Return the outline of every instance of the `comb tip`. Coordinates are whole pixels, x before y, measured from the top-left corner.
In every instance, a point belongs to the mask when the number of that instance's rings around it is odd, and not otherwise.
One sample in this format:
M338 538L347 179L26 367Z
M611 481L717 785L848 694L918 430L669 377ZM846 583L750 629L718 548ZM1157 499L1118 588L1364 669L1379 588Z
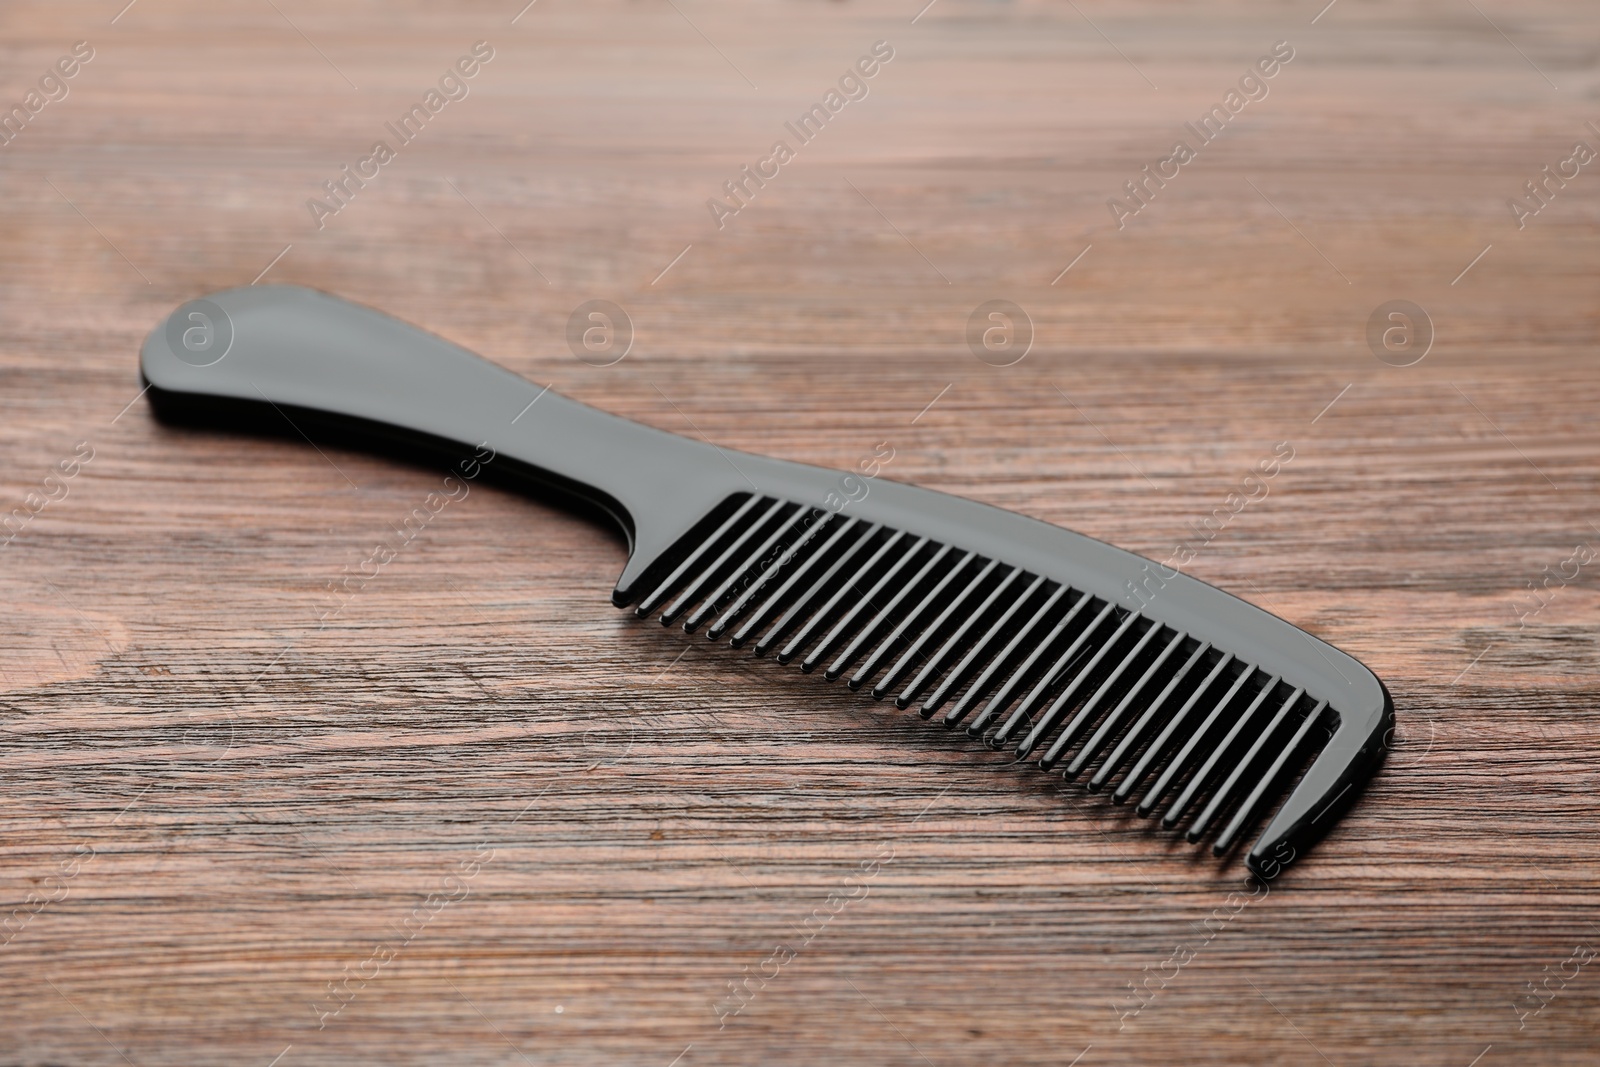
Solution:
M1383 682L1367 671L1366 677L1373 693L1365 713L1340 712L1336 730L1247 854L1246 863L1250 870L1264 881L1271 880L1332 828L1365 787L1386 754L1395 719L1393 701Z

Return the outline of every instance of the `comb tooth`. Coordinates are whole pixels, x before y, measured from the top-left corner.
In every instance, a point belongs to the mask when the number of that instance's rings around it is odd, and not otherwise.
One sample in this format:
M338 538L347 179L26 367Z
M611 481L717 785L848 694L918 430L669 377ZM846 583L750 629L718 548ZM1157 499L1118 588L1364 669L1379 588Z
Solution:
M1246 753L1235 765L1230 773L1217 789L1200 815L1185 836L1190 843L1198 842L1239 784L1250 766L1254 764L1270 737L1276 733L1305 692L1303 688L1297 688L1285 701L1266 727L1261 731Z
M908 649L872 690L872 696L880 700L903 675L925 644L943 634L952 621L957 618L964 605L982 589L990 576L1000 565L997 560L990 560L963 588ZM898 707L905 708L927 677L939 667L950 650L960 638L977 620L977 615L969 615L938 653L928 660L917 677L895 700ZM1018 572L1013 568L1006 580L1007 584ZM952 574L959 573L959 566Z
M1137 662L1162 628L1161 624L1152 622L1132 648L1121 658L1040 760L1041 767L1047 771L1053 768L1066 748L1075 741L1102 705L1116 689L1123 675ZM1025 758L1046 737L1068 708L1069 691L1061 695L1035 725L1018 749L1018 758ZM1093 673L1094 663L1079 675L1080 679L1087 678ZM1119 635L1133 623L1131 617L1119 631ZM1115 637L1107 646L1108 651L1116 641Z
M679 618L691 603L698 599L721 571L768 522L782 509L788 506L784 501L776 500L719 555L714 562L700 572L662 614L661 621L664 626L670 625Z
M1291 739L1240 806L1213 846L1214 855L1221 856L1232 846L1238 834L1256 813L1266 794L1289 762L1302 747L1311 731L1322 718L1327 706L1327 701L1321 701L1312 710Z
M1130 689L1117 706L1104 720L1091 738L1069 763L1064 775L1069 780L1075 778L1099 752L1114 733L1127 713L1147 686L1160 675L1166 663L1187 638L1187 632L1178 632ZM1054 762L1060 758L1057 742L1047 753L1045 758ZM1097 781L1089 783L1091 791L1097 791L1104 780L1097 774ZM1162 627L1153 625L1152 633Z
M1011 739L1011 732L1034 715L1034 710L1054 683L1066 677L1071 664L1089 648L1094 648L1094 654L1074 674L1041 722L1048 729L1045 720L1071 706L1070 702L1090 679L1112 649L1142 616L1136 611L1125 616L1115 630L1096 649L1093 636L1099 629L1099 622L1113 614L1103 610L1056 662L1021 703L990 740L989 744L998 747ZM1026 757L1027 752L1018 751L1018 758Z
M684 575L697 565L700 560L715 547L728 532L735 528L748 513L764 498L752 496L718 527L715 532L700 542L693 552L674 569L671 574L640 602L635 613L640 617L648 616L665 600L683 579Z
M785 549L778 558L722 615L707 631L708 638L714 640L721 636L741 615L751 600L767 587L770 581L810 546L835 517L833 513L823 512L814 508L805 510L803 514L820 517ZM738 631L744 633L764 621L760 611ZM792 585L793 575L780 592ZM741 643L736 636L732 643L736 647ZM762 608L774 601L770 598Z
M967 652L956 666L923 704L919 711L922 718L927 719L941 706L951 691L961 683L973 667L1007 631L1011 621L1043 586L1047 580L1042 576L1036 576L1025 591L1016 598L979 641ZM1018 577L1022 573L1019 569L1012 577ZM1001 591L997 589L994 596L998 597Z
M870 548L883 528L875 523L832 565L800 602L789 610L754 649L758 656L768 647L790 626L804 618L814 600L832 586L837 577L849 574L858 556ZM787 664L828 616L850 586L849 580L836 589L819 611L809 617L798 633L776 656L778 663ZM894 534L871 555L867 563L856 572L857 576L870 570L887 549L900 535Z
M867 626L857 633L838 657L824 672L824 677L830 681L838 679L865 646L882 627L898 613L901 606L952 551L950 546L942 544L909 580L899 583L898 590ZM921 542L908 551L902 565L909 562L921 547ZM850 689L860 688L861 680L851 679ZM865 671L875 664L870 661L861 668ZM887 651L880 649L877 656Z
M967 728L968 736L980 737L989 725L1010 702L1011 696L1025 681L1034 665L1046 654L1080 608L1093 598L1086 595L1056 627L1050 635L1034 649L1024 664L1014 672L986 704L982 711ZM1099 612L1084 628L1039 680L1012 717L1012 722L1027 714L1048 687L1068 665L1080 655L1104 621L1113 615L1116 606L1107 601ZM990 740L991 747L998 747L1004 739L998 737Z
M1254 665L1245 665L1238 677L1197 728L1191 732L1174 757L1170 759L1155 782L1138 804L1136 810L1140 816L1148 816L1159 803L1188 764L1192 756L1216 722L1255 673Z
M1024 646L1033 632L1044 623L1059 602L1071 592L1070 586L1060 585L1046 600L984 669L966 692L944 716L943 723L947 728L954 727L984 695L993 679L1002 671L1018 649ZM1080 597L1068 615L1069 620L1086 606L1091 598L1086 595Z
M1175 800L1164 813L1161 822L1164 829L1172 829L1207 783L1226 753L1271 694L1281 679L1277 676L1272 676L1242 714L1235 721L1225 734L1221 741L1216 744Z
M910 612L903 614L902 619L846 683L852 689L859 689L876 670L891 649L938 601L957 576L965 570L976 554L967 550L956 563L947 568L942 576ZM924 578L949 550L947 545L931 560L923 572L907 586L907 591L921 584ZM928 635L925 631L913 649Z
M817 613L808 620L777 656L778 662L786 664L807 644L817 629L827 624L839 606L860 581L864 580L878 565L905 537L904 531L893 531L873 553L866 562L855 569L853 573L843 569L838 573L848 576Z
M831 652L836 643L852 632L858 620L871 607L876 607L876 601L930 541L923 535L901 552L871 587L853 603L824 638L801 662L801 671L810 672ZM824 675L831 681L839 676L835 673ZM852 582L845 588L859 588ZM861 640L858 636L855 643L858 647Z
M756 548L749 551L720 584L684 622L685 632L692 632L716 611L718 604L739 581L748 579L751 583L746 590L747 594L759 588L761 576L766 574L771 567L761 567L761 562L774 545L810 514L814 513L812 509L797 507L792 515L775 527ZM722 616L718 623L730 623L738 616L731 606ZM748 596L740 598L735 606L743 608ZM708 633L708 638L713 640L720 635L720 629L716 634Z
M1145 776L1192 711L1233 660L1232 653L1225 653L1188 697L1136 762L1113 794L1113 801L1118 804L1124 802ZM1192 667L1208 647L1208 643L1188 665ZM1168 692L1173 692L1173 687L1169 686Z
M856 528L861 520L851 517L838 526L821 547L809 555L801 565L740 627L730 639L734 647L741 647L754 631L765 625L788 604L790 609L786 621L816 594L818 586L815 582L798 601L789 606L788 595L817 567L830 556L833 549ZM781 623L755 647L755 655L762 655L783 633L785 624ZM831 523L836 516L831 514L826 521Z

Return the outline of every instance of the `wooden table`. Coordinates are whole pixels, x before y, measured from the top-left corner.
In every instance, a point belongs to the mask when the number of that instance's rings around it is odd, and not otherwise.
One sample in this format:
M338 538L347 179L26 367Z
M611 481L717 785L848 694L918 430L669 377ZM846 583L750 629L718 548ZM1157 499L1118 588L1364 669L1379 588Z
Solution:
M1596 248L1600 174L1584 166L1519 225L1506 201L1600 136L1599 10L1572 2L1268 3L787 3L372 3L11 0L0 11L7 109L81 40L94 52L0 151L0 339L4 512L24 515L5 549L0 898L12 915L0 956L0 1064L730 1064L1593 1064L1600 1044L1600 786L1596 564L1555 582L1535 614L1527 589L1600 538ZM1160 557L1283 440L1296 459L1190 568L1359 656L1389 683L1399 710L1399 746L1361 803L1311 857L1244 906L1245 874L884 706L614 612L605 596L624 559L621 541L547 505L482 485L443 512L327 627L327 587L437 487L442 473L364 453L161 427L138 396L136 352L147 331L182 300L252 280L317 286L389 310L597 407L723 445L842 468L889 441L892 477L968 495ZM708 204L881 39L894 57L720 229ZM320 228L307 201L351 167L479 40L494 56ZM1295 56L1135 214L1106 205L1159 160L1280 40ZM1032 350L1009 368L979 362L963 340L969 314L988 299L1013 300L1032 321ZM623 306L636 334L625 360L592 367L567 348L567 316L590 298ZM1420 363L1369 349L1368 318L1392 299L1424 307L1434 339ZM801 926L837 889L869 888L818 930Z

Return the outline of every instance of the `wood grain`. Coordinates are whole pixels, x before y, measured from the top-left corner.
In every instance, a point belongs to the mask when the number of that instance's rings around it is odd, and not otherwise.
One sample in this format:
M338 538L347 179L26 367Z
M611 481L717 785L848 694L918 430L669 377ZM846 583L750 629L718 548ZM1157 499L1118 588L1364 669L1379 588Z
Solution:
M674 1063L1591 1064L1600 1041L1600 892L1597 584L1588 566L1519 623L1518 594L1600 534L1598 176L1586 167L1520 229L1505 202L1582 140L1600 148L1598 13L1580 4L1145 3L686 3L238 3L15 0L0 9L0 100L8 108L80 39L96 54L0 154L1 511L30 516L0 553L1 784L0 1064ZM329 626L326 587L424 499L443 474L356 452L160 427L137 395L136 351L145 333L180 301L258 277L312 285L387 309L605 410L733 447L842 468L890 441L892 477L976 497L1162 558L1280 440L1296 458L1191 568L1351 652L1386 679L1399 708L1399 747L1359 805L1311 857L1246 905L1244 873L864 698L619 615L606 602L625 552L619 538L538 502L482 486L435 518ZM1215 141L1119 230L1106 204L1281 39L1296 55ZM496 52L452 103L319 230L305 205L479 39ZM879 39L895 58L720 231L705 205ZM567 349L567 315L597 297L625 307L637 333L627 359L593 368ZM972 309L999 297L1027 310L1035 342L1014 367L979 363L963 339ZM1421 363L1393 368L1367 349L1368 316L1394 298L1423 305L1437 334ZM82 441L94 451L70 479L44 480ZM753 1000L730 1016L729 985L750 976ZM1160 989L1136 1015L1128 983ZM1558 993L1535 1016L1528 982Z

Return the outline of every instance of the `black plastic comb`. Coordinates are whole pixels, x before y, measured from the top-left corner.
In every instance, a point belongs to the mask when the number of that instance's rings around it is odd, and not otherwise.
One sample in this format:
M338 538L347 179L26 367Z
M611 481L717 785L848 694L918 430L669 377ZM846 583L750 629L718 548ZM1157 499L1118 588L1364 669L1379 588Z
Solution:
M864 497L836 471L726 450L610 416L539 387L455 345L373 310L302 287L232 289L183 306L151 334L141 354L152 406L163 419L229 426L315 427L324 434L455 454L484 443L498 454L493 466L577 498L611 515L628 535L631 555L613 594L614 604L697 630L883 697L1039 764L1151 816L1195 842L1212 834L1215 854L1224 853L1286 793L1246 860L1255 873L1271 878L1330 826L1381 760L1394 712L1387 690L1363 664L1303 631L1222 591L1101 542L990 506L879 478Z

